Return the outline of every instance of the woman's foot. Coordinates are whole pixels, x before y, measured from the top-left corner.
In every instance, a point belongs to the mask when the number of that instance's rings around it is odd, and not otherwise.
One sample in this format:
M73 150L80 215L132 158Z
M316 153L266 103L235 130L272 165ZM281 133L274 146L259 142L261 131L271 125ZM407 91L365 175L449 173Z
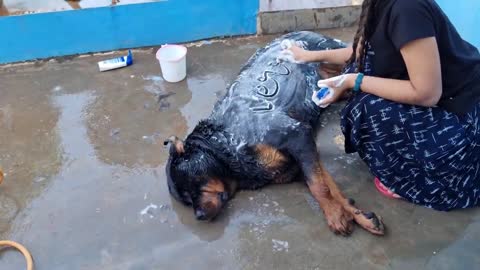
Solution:
M375 186L380 193L385 196L392 199L401 199L402 197L388 189L385 185L383 185L379 179L380 178L375 177L374 182Z

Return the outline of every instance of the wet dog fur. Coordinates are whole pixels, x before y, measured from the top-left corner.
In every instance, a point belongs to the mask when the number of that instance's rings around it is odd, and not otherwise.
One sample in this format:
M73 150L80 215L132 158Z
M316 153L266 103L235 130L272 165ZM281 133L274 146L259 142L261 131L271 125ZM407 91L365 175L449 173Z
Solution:
M239 113L238 107L230 117L227 111L236 106L237 98L227 102L225 97L215 106L214 113L207 119L200 121L184 141L174 136L167 139L164 145L170 145L169 160L166 168L169 192L175 199L192 208L197 219L210 221L219 215L226 203L240 190L255 190L270 184L288 183L294 181L304 181L324 212L329 227L335 234L348 235L352 232L354 222L375 235L384 235L385 228L380 217L371 212L364 211L356 207L353 200L345 197L329 174L320 163L314 139L314 127L320 111L309 103L301 100L295 104L282 107L283 112L280 116L270 117L266 114L248 114L246 118L235 119L234 115ZM263 117L261 123L269 122L270 128L266 130L266 136L259 139L258 135L246 136L247 142L235 140L237 133L246 133L258 117ZM243 70L259 64L257 58L273 49L269 48L261 50L248 62ZM307 32L302 32L296 36L319 44L317 36ZM231 129L232 121L236 121L243 129ZM239 90L232 86L227 96ZM301 66L291 66L292 74ZM244 73L240 79L247 80ZM320 46L309 49L322 49ZM290 39L294 34L287 35Z

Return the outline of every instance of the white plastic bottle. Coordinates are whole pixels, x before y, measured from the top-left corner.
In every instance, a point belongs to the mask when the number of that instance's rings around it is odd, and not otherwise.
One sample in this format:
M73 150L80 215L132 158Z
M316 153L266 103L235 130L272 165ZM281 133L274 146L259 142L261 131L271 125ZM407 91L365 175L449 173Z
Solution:
M133 56L130 50L129 49L128 55L120 57L102 61L98 62L99 70L102 71L106 71L119 68L125 67L133 64Z

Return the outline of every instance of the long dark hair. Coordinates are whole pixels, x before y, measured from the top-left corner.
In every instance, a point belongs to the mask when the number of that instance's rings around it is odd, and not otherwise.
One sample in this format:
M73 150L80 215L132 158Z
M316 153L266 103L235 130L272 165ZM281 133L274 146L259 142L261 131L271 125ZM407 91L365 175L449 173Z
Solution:
M364 0L362 6L361 14L359 21L359 25L355 35L352 48L353 52L350 58L347 62L347 64L351 64L356 62L357 66L357 72L363 72L365 63L364 62L367 48L366 44L375 30L375 14L378 3L384 0ZM359 51L359 55L357 55L357 50Z

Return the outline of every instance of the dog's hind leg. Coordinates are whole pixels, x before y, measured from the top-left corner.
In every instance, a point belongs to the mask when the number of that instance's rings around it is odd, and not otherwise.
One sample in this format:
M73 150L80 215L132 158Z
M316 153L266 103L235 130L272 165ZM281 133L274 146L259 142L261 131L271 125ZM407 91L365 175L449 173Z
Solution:
M341 191L334 181L331 175L320 165L323 180L328 187L333 197L342 204L342 205L347 211L353 215L355 222L368 231L374 234L379 235L384 235L385 227L382 221L382 219L372 212L366 212L361 210L354 206L354 201L351 199L346 199L346 198Z

